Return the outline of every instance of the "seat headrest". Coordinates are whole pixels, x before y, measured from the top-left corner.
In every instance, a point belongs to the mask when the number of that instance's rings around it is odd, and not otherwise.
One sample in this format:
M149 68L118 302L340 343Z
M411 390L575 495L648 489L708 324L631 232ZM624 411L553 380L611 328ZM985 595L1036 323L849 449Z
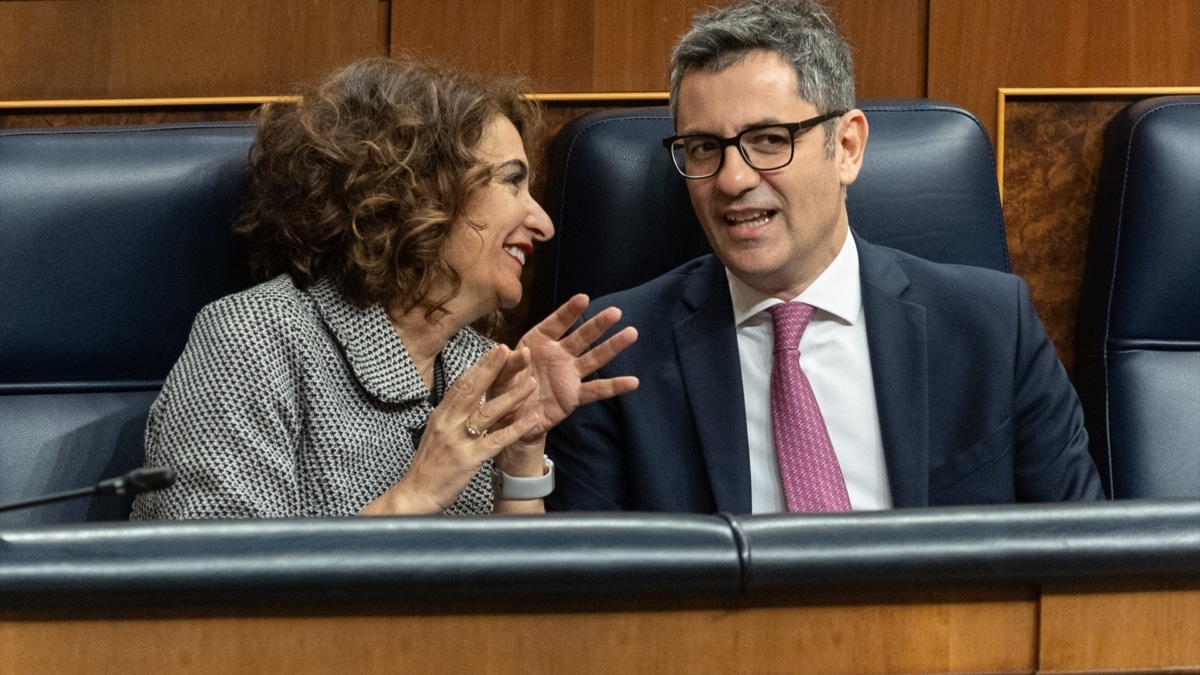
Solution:
M1200 287L1195 261L1200 255L1200 96L1149 98L1126 107L1108 124L1085 265L1077 327L1075 383L1084 409L1092 454L1110 498L1200 497L1200 456L1195 439L1200 438Z
M31 392L66 388L119 388L163 379L183 348L195 314L206 302L249 285L247 259L231 229L245 190L248 151L256 129L251 123L105 128L47 129L0 132L0 315L5 323L0 335L0 390Z
M1196 260L1200 255L1200 95L1150 98L1128 106L1113 119L1106 130L1104 157L1098 184L1085 276L1085 297L1081 307L1078 350L1095 354L1104 350L1098 340L1136 340L1140 339L1200 341L1200 279L1196 272Z

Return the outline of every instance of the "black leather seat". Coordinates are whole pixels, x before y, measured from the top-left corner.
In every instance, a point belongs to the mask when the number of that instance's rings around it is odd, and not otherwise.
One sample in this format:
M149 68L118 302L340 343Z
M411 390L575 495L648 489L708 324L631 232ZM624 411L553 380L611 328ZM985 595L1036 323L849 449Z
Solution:
M538 252L531 303L534 319L541 318L575 292L585 292L593 297L637 285L711 250L691 208L684 179L675 170L660 140L675 132L666 106L588 114L565 125L550 146L545 207L557 227L556 237ZM969 264L1007 271L1009 263L992 150L984 129L970 113L956 106L929 100L860 100L870 128L864 168L847 193L851 226L866 239L933 260Z
M248 266L230 227L245 189L247 152L255 131L252 124L199 124L141 127L0 131L0 503L93 484L142 464L142 438L147 411L169 369L182 351L194 316L205 303L248 285ZM0 514L0 524L39 523L126 518L129 499L99 498Z
M1082 290L1076 353L1076 384L1084 406L1092 453L1111 498L1200 497L1200 265L1200 96L1149 98L1125 108L1111 123L1106 134Z

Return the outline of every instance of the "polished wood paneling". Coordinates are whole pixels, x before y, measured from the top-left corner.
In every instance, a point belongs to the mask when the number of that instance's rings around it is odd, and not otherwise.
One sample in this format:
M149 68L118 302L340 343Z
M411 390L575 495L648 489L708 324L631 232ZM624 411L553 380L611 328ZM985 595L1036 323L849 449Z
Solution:
M690 26L693 15L715 4L708 0L659 0L650 11L642 0L596 0L595 77L593 86L596 91L664 91L667 87L667 69L673 44ZM858 92L861 97L919 97L924 95L926 0L833 0L830 4L836 20L854 51Z
M315 77L357 58L387 53L386 45L380 42L379 15L388 7L375 0L224 0L205 2L178 2L174 0L35 0L0 4L0 100L262 95L287 92L290 83Z
M625 92L664 91L667 87L667 66L673 44L688 27L694 14L714 4L709 0L660 0L650 5L642 0L447 0L432 6L422 0L392 0L392 53L431 57L483 73L528 75L536 92ZM860 96L867 97L914 97L924 95L926 0L835 0L831 5L856 53Z
M1004 186L1004 210L1012 270L1028 282L1035 305L1068 371L1073 372L1075 333L1081 284L1106 124L1135 97L1036 97L1008 100L1005 107Z
M232 616L133 618L25 619L0 615L0 675L96 673L308 673L479 672L496 673L817 673L1200 673L1200 590L1191 584L1176 588L1131 589L1073 586L1040 590L1005 589L900 594L892 590L835 601L782 599L777 607L611 612L348 616Z
M80 127L209 122L251 120L258 104L217 105L113 106L77 108L60 108L8 109L0 105L0 129L21 129L55 127Z
M995 139L997 119L997 90L1003 87L1065 87L1186 86L1200 83L1200 3L1196 0L929 0L928 94L962 105L978 116Z
M1040 660L1042 672L1149 672L1160 670L1176 673L1200 673L1200 589L1162 590L1146 590L1093 594L1074 589L1048 590L1042 595Z
M675 42L691 23L693 15L717 3L706 0L659 0L649 4L644 0L595 0L595 20L594 87L596 91L666 91L668 87L668 69L670 54Z
M975 114L996 140L999 121L997 111L998 90L1002 88L1048 88L1185 86L1200 84L1200 47L1194 37L1200 33L1200 1L1190 0L929 0L928 96L960 104ZM1103 127L1115 110L1009 106L1006 115L1013 130L1006 133L1004 167L1004 209L1014 270L1029 282L1039 311L1065 363L1071 367L1079 290ZM1020 139L1007 136L1015 131Z
M539 92L592 91L593 0L438 0L391 0L391 53L395 56L406 54L433 59L467 69L491 74L516 75L530 78L534 90Z
M927 0L831 0L830 5L834 11L842 31L854 52L858 96L862 98L916 98L925 96L927 25Z
M1026 591L1011 591L979 597L919 599L901 602L735 609L604 613L341 617L246 617L144 620L0 621L0 675L93 673L100 663L105 671L131 674L270 673L553 673L742 673L1033 672L1036 661L1037 603Z

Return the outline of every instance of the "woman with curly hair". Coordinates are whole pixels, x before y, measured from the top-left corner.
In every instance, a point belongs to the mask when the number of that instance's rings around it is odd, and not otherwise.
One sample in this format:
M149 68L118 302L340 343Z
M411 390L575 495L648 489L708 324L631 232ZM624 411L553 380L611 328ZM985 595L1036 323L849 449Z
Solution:
M136 499L134 519L317 516L382 514L542 512L542 498L553 486L553 467L543 454L545 433L580 405L629 391L638 385L632 376L583 382L587 376L637 339L631 327L591 347L620 317L613 307L567 334L588 304L585 296L574 297L522 338L514 350L494 343L470 326L493 325L500 309L515 307L522 297L521 268L534 245L554 235L549 217L531 196L526 144L538 132L539 108L522 97L519 85L417 63L378 58L357 62L335 73L299 101L265 106L251 156L252 198L237 228L252 242L254 272L265 282L206 306L196 320L187 346L151 410L145 440L148 466L171 465L179 475L175 486Z

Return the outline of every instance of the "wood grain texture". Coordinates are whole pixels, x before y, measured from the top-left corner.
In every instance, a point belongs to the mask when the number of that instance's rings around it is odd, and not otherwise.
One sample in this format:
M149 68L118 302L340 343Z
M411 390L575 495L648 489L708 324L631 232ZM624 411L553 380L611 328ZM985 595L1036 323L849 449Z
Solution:
M1200 2L1193 0L936 0L929 0L928 95L960 104L976 114L995 139L997 90L1002 87L1071 87L1186 86L1200 84Z
M1134 99L1098 97L1037 98L1011 99L1006 102L1004 164L1004 210L1012 270L1028 282L1035 305L1068 371L1073 373L1075 334L1079 297L1103 145L1103 133L1109 121Z
M852 47L855 62L857 91L860 98L916 98L925 96L926 86L927 0L831 0L830 4L843 34Z
M425 616L223 618L90 621L0 621L0 675L91 673L99 662L109 672L185 675L191 673L307 673L484 672L496 674L561 673L738 673L1032 672L1036 656L1036 601L1022 591L992 600L943 601L709 610L606 613ZM129 648L134 635L139 648Z
M592 91L593 0L441 0L432 3L425 0L391 0L391 52L393 56L408 55L433 59L459 67L488 74L528 77L535 92L573 92Z
M644 0L596 0L595 20L594 91L665 91L668 85L667 70L671 51L676 41L690 26L693 16L714 4L725 5L730 2L713 3L709 0L660 0L650 10ZM898 97L919 97L924 95L926 0L832 0L829 4L842 31L854 51L858 95L865 98Z
M709 0L660 0L650 3L640 0L595 0L595 29L594 78L593 87L595 91L666 91L668 87L668 68L671 51L676 41L688 28L695 14L706 9L714 3Z
M191 3L168 0L35 0L0 4L0 100L260 95L286 92L291 83L320 76L327 71L358 58L386 53L386 46L379 43L379 0L219 0Z
M413 54L492 74L520 74L530 77L535 92L633 92L666 90L669 55L676 40L690 25L694 14L714 4L711 0L660 0L652 4L641 0L445 0L432 6L422 0L391 0L391 47L393 55ZM926 0L834 0L831 5L856 53L860 97L914 97L924 95Z
M55 109L24 111L0 110L0 129L11 129L110 126L181 123L195 123L225 121L250 121L257 105L231 105L227 106L171 106L147 108Z
M1040 660L1042 672L1118 672L1168 670L1173 673L1200 673L1200 588L1175 590L1149 590L1095 594L1047 589L1041 600L1041 633Z

